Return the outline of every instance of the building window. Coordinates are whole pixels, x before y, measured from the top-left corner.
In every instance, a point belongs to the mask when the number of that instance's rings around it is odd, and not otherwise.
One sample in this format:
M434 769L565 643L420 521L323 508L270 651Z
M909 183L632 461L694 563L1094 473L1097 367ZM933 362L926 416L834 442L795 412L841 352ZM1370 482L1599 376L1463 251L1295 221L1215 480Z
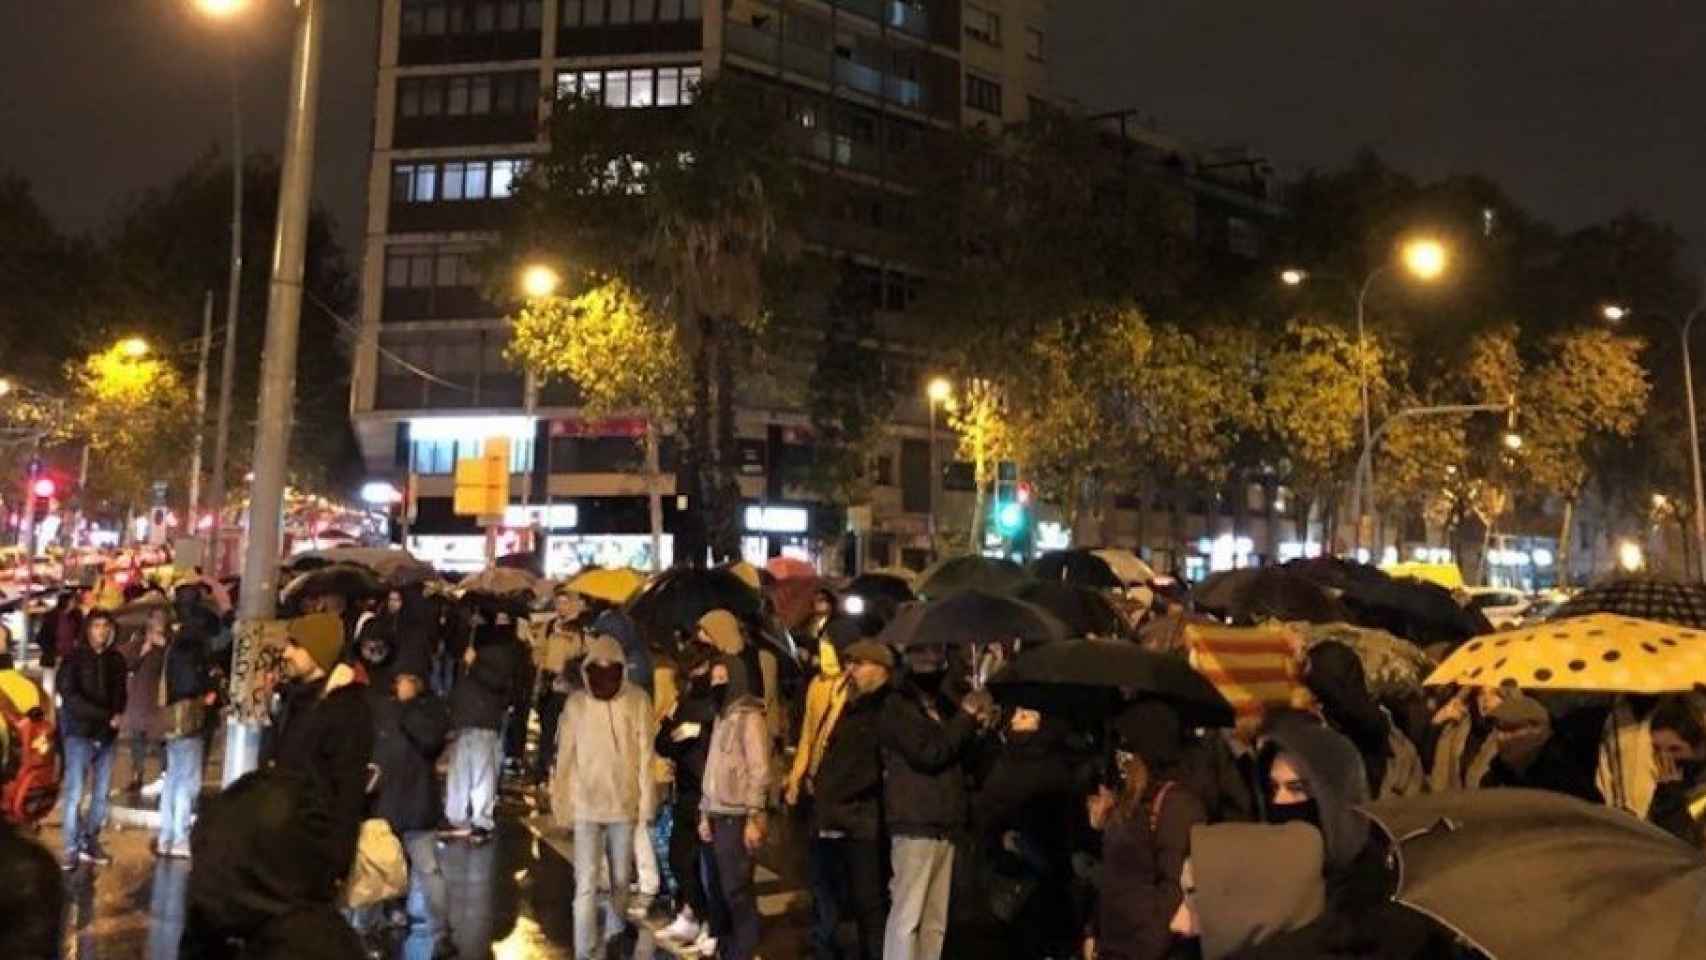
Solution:
M541 0L403 0L400 27L403 36L513 32L538 29L541 22Z
M1000 18L997 13L968 3L963 7L963 27L966 35L993 46L999 46L1001 37Z
M998 116L1002 116L1002 91L999 83L968 73L966 80L967 106Z
M522 72L445 76L440 75L407 77L398 80L398 114L406 118L435 116L532 115L537 97L538 75L531 71Z
M607 106L615 108L636 108L684 105L693 102L695 88L701 80L701 68L696 66L654 68L650 67L566 72L559 74L557 84L558 96L577 95L602 102Z
M1040 28L1032 27L1027 27L1025 31L1025 53L1029 59L1040 62L1044 60L1044 32Z
M613 25L625 25L633 22L632 0L609 0L608 22Z
M515 181L525 175L529 162L523 159L433 161L393 164L392 203L428 203L440 201L503 199L513 195Z
M418 440L411 443L411 469L418 475L448 475L454 473L456 458L456 440Z

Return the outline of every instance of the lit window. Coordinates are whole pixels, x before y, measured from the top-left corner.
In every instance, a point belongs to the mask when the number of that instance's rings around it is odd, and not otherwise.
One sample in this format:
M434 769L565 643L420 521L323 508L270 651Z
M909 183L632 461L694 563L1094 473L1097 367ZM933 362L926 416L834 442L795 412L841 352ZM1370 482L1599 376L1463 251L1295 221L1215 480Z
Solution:
M599 71L594 70L582 74L580 78L580 93L587 98L594 101L600 101L602 97L603 86L602 75Z
M681 102L686 105L695 101L697 89L701 81L702 68L696 66L682 68L682 89Z
M658 69L657 76L656 105L661 106L675 106L681 102L681 69L677 67L663 67Z
M1000 45L1000 19L998 14L968 3L964 6L963 17L963 27L966 35L990 45Z
M638 69L630 72L630 106L637 108L652 107L655 102L653 87L653 71L649 69Z
M489 166L487 161L470 161L467 166L464 188L464 195L466 199L484 199L487 195L487 185Z
M606 73L605 82L604 101L606 105L615 108L624 108L629 106L629 80L628 71L622 70L613 70Z
M414 167L410 164L394 164L392 172L392 203L405 203L410 201L413 188L413 177Z
M466 173L466 164L462 162L448 162L444 164L441 198L447 201L460 200L464 198L464 184Z
M492 165L490 184L490 196L495 199L512 196L516 162L511 160L496 160Z

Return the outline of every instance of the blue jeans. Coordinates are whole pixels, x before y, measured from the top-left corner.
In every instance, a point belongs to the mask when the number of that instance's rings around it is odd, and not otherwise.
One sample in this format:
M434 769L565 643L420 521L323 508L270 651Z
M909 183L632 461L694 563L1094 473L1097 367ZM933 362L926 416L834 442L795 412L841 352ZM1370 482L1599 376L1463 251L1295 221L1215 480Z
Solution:
M404 954L409 957L432 957L435 948L448 939L448 897L446 881L438 856L435 830L406 832L402 837L408 860L409 880L407 907L410 925Z
M64 785L65 799L62 834L66 852L78 849L87 840L96 838L104 825L107 813L107 799L116 748L114 739L96 740L82 737L66 736L64 745L65 757ZM89 809L87 819L81 819L79 809L86 791L89 787ZM93 784L87 780L92 767Z
M168 739L165 743L166 764L164 785L160 800L161 826L158 842L160 847L167 849L188 849L191 825L195 803L202 786L204 744L200 736L190 735Z
M606 941L622 932L626 926L626 909L634 859L634 823L602 823L576 820L575 825L573 923L576 960L589 960L603 956L602 947ZM597 921L597 902L600 859L608 857L610 896L605 911L605 922L601 936Z
M500 744L498 731L480 728L464 728L457 731L452 746L446 788L445 817L454 827L471 826L489 831L495 827L493 813L498 787L498 767Z

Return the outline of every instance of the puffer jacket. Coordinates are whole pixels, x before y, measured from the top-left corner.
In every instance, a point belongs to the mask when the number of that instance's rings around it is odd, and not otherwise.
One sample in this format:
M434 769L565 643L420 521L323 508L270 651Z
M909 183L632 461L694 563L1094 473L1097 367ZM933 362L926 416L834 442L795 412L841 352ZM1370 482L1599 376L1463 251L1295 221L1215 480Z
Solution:
M701 809L707 814L736 815L762 813L766 808L771 775L771 739L762 701L751 693L751 682L746 670L738 667L736 658L726 658L730 678L712 734L703 782Z
M577 821L605 823L639 823L651 821L656 803L653 742L654 720L650 698L636 685L624 678L615 696L608 700L597 699L585 685L570 695L561 716L557 763L551 785L552 812L558 826L568 826ZM607 637L595 637L589 645L582 678L588 665L625 663L619 644Z

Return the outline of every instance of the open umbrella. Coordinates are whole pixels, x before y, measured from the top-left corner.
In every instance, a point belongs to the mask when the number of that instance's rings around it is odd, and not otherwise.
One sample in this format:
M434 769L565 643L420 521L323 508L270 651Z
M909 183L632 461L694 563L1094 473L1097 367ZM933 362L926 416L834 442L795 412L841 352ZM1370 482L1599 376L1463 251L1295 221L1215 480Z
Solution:
M1356 653L1363 667L1370 691L1377 698L1401 698L1419 691L1423 680L1433 671L1435 663L1415 644L1381 630L1344 624L1316 624L1294 622L1286 625L1304 637L1308 648L1327 642L1343 643Z
M1125 633L1125 620L1107 597L1097 590L1058 581L1030 581L1020 585L1011 592L1012 596L1032 604L1053 615L1065 625L1073 636L1117 637Z
M1029 575L1039 581L1060 582L1093 589L1121 589L1126 585L1104 558L1089 550L1060 550L1045 553L1029 566Z
M1442 793L1373 804L1363 809L1391 837L1400 867L1396 901L1438 920L1494 960L1600 960L1612 957L1671 960L1700 957L1706 936L1706 855L1662 830L1618 810L1547 791L1488 789Z
M1319 623L1341 622L1346 619L1344 610L1317 584L1284 568L1264 567L1226 571L1212 575L1192 594L1196 608L1219 616L1235 624L1250 625L1270 619Z
M817 571L810 563L797 558L786 556L777 556L769 559L764 568L778 580L799 579L809 579L818 577Z
M1596 613L1613 614L1695 628L1706 629L1706 584L1677 582L1654 578L1623 578L1590 587L1565 603L1550 619L1564 619Z
M1147 584L1154 580L1156 575L1152 567L1131 551L1123 548L1098 548L1090 552L1107 563L1114 574L1125 586Z
M1008 596L975 589L964 589L942 599L904 610L884 630L879 639L897 648L940 645L971 645L1013 640L1023 641L1027 645L1042 644L1066 639L1070 634L1066 626L1040 608ZM910 609L918 609L917 613L909 616Z
M138 629L145 626L149 615L156 610L164 610L170 613L173 608L172 600L164 593L152 593L115 608L112 612L116 626L121 629Z
M1179 711L1182 720L1189 726L1230 726L1235 718L1233 708L1221 693L1182 658L1148 651L1126 641L1092 638L1070 640L1026 651L989 681L990 690L1003 701L1055 712L1108 712L1124 700L1139 695L1163 699Z
M916 601L917 597L907 581L895 575L880 573L866 573L852 579L840 590L842 611L855 615L869 615L877 617L885 622L893 620L902 605Z
M1437 584L1414 579L1389 579L1355 582L1346 587L1340 599L1354 623L1381 629L1422 646L1438 643L1456 644L1475 636L1493 632L1492 626L1480 612L1460 605L1449 591Z
M961 590L976 589L997 594L1012 588L1025 579L1025 573L1019 565L1009 560L969 555L945 558L921 574L916 591L918 595L928 600L941 599Z
M1603 614L1593 614L1475 638L1449 655L1425 681L1429 685L1457 684L1482 687L1511 685L1530 690L1563 690L1614 693L1662 694L1690 691L1706 679L1706 632L1658 622Z
M529 571L520 568L493 565L485 568L463 579L458 585L461 591L503 596L525 593L540 597L542 580Z
M761 590L765 583L772 581L776 578L767 571L744 561L739 561L723 565L718 568L730 572L744 582L754 590Z
M659 575L629 601L626 610L650 641L660 646L673 647L679 635L692 638L699 618L712 609L726 609L748 624L755 625L762 620L762 601L759 592L728 569L677 568Z
M283 598L287 604L296 603L311 597L334 594L357 599L384 593L384 585L373 571L364 566L346 563L337 563L302 574L293 579L283 590Z
M801 627L812 617L815 599L819 592L829 589L826 582L817 577L803 578L782 578L764 588L764 595L769 599L776 618L791 630Z
M610 569L596 568L584 570L563 584L563 588L598 600L617 605L625 603L643 588L647 581L646 576L630 568L623 567Z
M350 563L366 567L376 573L387 586L405 586L437 578L437 573L431 565L416 558L406 550L381 548L340 546L306 553L293 557L291 569L301 571L308 569L301 565L307 562L319 562L322 566L341 563Z

